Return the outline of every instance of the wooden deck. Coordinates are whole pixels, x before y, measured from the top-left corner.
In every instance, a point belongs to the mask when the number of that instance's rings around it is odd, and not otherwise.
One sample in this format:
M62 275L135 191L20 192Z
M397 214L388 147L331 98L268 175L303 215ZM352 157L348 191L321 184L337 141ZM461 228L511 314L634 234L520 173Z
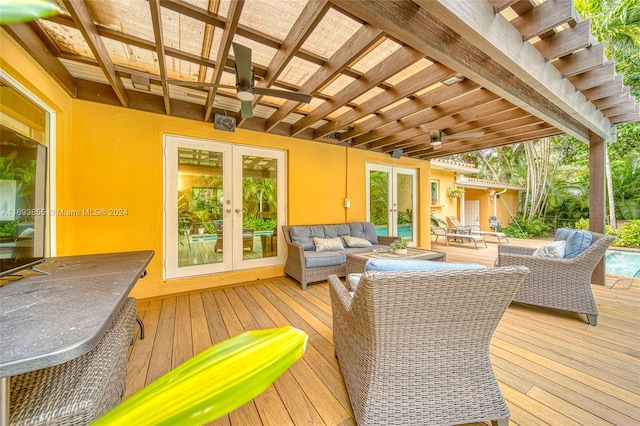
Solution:
M131 351L126 393L130 395L176 366L217 342L246 330L291 325L303 330L310 336L306 354L258 398L212 424L225 425L286 425L291 424L350 425L355 423L338 364L333 354L331 309L327 282L312 284L303 292L296 282L288 278L278 278L225 288L138 302L138 312L146 327L145 340L137 340ZM509 307L492 340L491 355L495 371L510 409L512 424L523 425L627 425L640 424L640 281L608 277L607 286L593 286L600 313L597 327L590 327L581 315L513 304ZM446 251L448 261L464 260L492 264L497 250L491 242L488 249L475 250L472 245L434 245L432 249Z

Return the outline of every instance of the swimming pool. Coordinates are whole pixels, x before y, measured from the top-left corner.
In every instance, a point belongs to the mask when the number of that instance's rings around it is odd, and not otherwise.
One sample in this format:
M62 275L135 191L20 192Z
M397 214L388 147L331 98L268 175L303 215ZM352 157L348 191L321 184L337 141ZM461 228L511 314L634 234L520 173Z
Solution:
M627 250L607 250L605 257L606 261L605 265L606 273L611 274L640 278L640 252Z
M412 237L413 232L411 224L402 224L397 226L398 229L397 236L405 238ZM376 232L378 236L388 236L388 228L385 224L381 226L376 226Z

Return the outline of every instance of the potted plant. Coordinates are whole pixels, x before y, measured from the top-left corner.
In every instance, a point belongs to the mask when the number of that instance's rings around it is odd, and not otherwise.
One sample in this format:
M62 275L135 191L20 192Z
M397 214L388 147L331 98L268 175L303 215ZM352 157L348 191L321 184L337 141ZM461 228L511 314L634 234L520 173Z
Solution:
M407 254L407 252L408 242L404 241L400 239L397 239L390 244L390 246L393 250L394 255L395 254Z
M464 193L464 190L461 188L454 187L451 187L447 188L447 195L452 198L457 198L461 197Z

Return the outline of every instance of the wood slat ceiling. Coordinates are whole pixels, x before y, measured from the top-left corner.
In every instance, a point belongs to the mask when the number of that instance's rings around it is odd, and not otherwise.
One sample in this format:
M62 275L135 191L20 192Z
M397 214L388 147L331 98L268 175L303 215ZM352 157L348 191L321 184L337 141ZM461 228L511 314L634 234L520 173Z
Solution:
M212 123L215 112L236 116L239 128L389 153L400 148L406 156L425 159L566 133L588 143L590 131L606 139L611 135L611 125L640 119L638 104L615 71L615 64L605 58L603 46L590 35L589 21L583 21L568 0L494 0L467 2L452 0L281 0L131 0L93 1L57 0L64 12L50 20L3 26L72 97ZM169 84L174 79L235 85L232 41L252 48L257 87L269 87L313 94L310 105L266 96L253 99L254 117L243 120L239 114L240 104L232 90L187 88ZM457 76L460 81L447 86L442 82ZM431 142L440 135L441 147Z

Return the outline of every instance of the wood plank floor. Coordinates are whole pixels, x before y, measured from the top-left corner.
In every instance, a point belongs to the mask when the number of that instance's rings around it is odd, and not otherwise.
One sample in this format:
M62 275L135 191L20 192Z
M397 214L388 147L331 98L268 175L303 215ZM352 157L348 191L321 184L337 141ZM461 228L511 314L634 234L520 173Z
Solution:
M131 350L125 395L130 395L181 363L215 343L247 330L292 325L309 334L309 343L305 355L266 391L247 405L212 423L216 425L287 425L291 424L350 425L355 423L338 364L333 354L331 309L327 282L312 284L303 292L296 282L288 278L276 278L232 287L138 302L138 314L145 321L145 340L137 339ZM636 283L609 276L606 286L593 286L600 313L597 327L589 326L582 315L512 304L507 311L494 335L491 348L492 363L511 412L511 423L519 425L640 425L640 291ZM494 244L488 249L477 250L468 245L447 247L434 244L433 250L447 251L447 261L468 260L491 264L497 251Z

